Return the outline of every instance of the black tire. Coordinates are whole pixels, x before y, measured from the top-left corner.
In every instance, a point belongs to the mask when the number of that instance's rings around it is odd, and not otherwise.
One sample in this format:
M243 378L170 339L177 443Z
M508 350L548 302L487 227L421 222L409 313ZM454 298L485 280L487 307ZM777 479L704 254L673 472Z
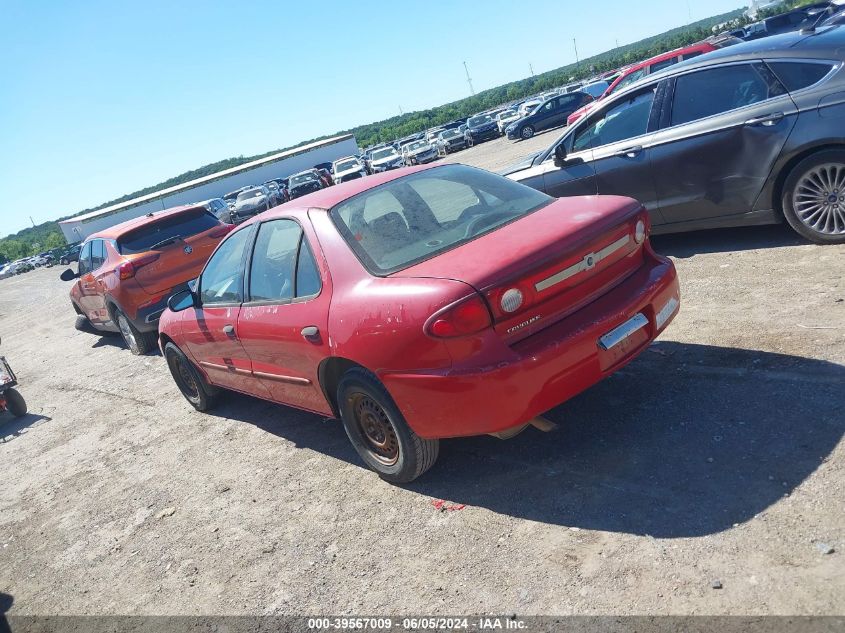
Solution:
M120 310L114 309L113 314L115 322L118 326L121 335L126 346L133 355L145 355L156 347L157 339L157 334L155 331L149 332L142 332L137 329L128 318Z
M68 265L69 263L67 259L63 258L60 259L60 264L64 265Z
M422 439L409 427L398 408L382 383L368 371L360 368L353 368L346 372L339 383L337 397L344 427L353 446L365 463L383 479L391 483L407 483L413 481L433 466L439 454L439 439Z
M22 395L15 389L10 388L5 391L6 405L7 409L14 417L23 417L27 412L27 405Z
M195 409L201 412L205 412L215 407L219 399L220 392L217 388L209 384L193 364L174 343L170 342L165 345L164 352L166 360L172 376L182 394Z
M82 332L91 333L95 332L94 328L87 317L83 315L77 315L74 325L75 329Z
M525 125L520 131L520 136L523 140L527 140L533 137L535 133L535 129L530 125Z
M784 183L781 201L784 217L793 229L808 240L820 244L838 244L845 243L845 150L823 150L806 157L791 170ZM831 187L823 186L821 181L811 181L811 175L818 169L827 170L827 182L833 182ZM818 211L813 210L815 192L808 187L818 188L818 201L827 207L820 206ZM804 199L798 203L805 205L804 209L796 209L796 198L800 193ZM832 175L828 167L832 167L836 170ZM830 209L829 213L824 212L825 208Z

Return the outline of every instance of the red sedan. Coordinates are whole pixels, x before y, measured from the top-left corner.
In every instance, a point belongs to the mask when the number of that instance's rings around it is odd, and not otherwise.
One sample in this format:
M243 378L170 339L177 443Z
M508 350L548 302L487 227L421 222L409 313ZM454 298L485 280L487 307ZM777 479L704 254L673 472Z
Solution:
M353 445L367 465L389 482L410 482L431 467L437 457L440 438L484 434L509 437L530 424L547 427L538 416L596 383L633 359L668 325L679 307L679 289L673 264L653 251L648 240L648 216L642 205L628 198L596 196L558 199L485 171L459 164L389 171L316 192L256 216L231 233L212 255L193 289L172 296L160 323L160 345L179 389L199 411L210 408L223 388L330 416L339 416Z

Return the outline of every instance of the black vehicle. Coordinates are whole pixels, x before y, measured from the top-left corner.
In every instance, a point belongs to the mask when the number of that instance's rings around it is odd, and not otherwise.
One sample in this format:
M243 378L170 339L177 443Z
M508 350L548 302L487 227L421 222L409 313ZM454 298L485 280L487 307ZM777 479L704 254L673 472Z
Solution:
M288 178L288 189L291 200L307 194L325 188L318 172L312 169L301 172L293 175Z
M655 233L786 222L798 233L816 243L845 243L845 139L842 123L845 112L845 26L833 26L802 33L794 32L724 48L678 64L643 79L603 100L594 110L568 128L556 142L523 165L508 171L510 177L554 196L590 194L618 194L636 198L648 208Z
M7 411L16 417L21 417L27 413L27 406L25 401L21 394L14 388L17 384L17 380L15 375L5 358L6 357L0 356L0 412Z
M499 136L498 128L495 120L489 115L485 114L481 114L468 118L466 124L466 129L464 133L470 144L473 144L495 138Z
M541 104L529 114L510 123L505 129L508 139L530 139L536 132L561 126L566 125L569 115L595 99L589 93L577 91L549 98Z
M66 265L72 262L78 261L81 248L81 243L73 246L66 251L60 256L59 260L61 264Z

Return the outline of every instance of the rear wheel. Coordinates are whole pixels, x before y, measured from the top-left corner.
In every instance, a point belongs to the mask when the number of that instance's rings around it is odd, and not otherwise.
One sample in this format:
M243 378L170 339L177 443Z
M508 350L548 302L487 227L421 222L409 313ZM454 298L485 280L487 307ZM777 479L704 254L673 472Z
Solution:
M355 368L346 372L340 382L337 397L345 430L355 449L367 465L386 481L393 483L409 483L432 467L439 455L439 439L422 439L409 427L384 386L371 374L364 369Z
M845 243L845 150L825 150L809 156L795 166L785 181L782 198L782 206L786 220L794 230L809 240L821 244Z
M185 355L174 343L170 342L165 345L164 353L172 376L177 386L188 401L197 410L203 412L212 408L216 405L219 398L219 390L208 383Z
M27 413L27 405L22 395L16 390L11 388L6 390L5 394L7 410L15 417L21 417Z
M535 131L532 125L525 125L520 132L521 139L529 139L534 136Z
M153 349L156 344L156 332L140 332L120 310L114 311L116 321L122 337L127 347L133 355L144 355Z

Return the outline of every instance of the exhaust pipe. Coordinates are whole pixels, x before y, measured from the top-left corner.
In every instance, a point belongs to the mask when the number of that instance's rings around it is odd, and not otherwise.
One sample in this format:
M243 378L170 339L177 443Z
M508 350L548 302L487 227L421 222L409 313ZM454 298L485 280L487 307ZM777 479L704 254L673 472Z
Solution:
M501 431L488 434L499 439L506 440L510 439L518 435L529 426L533 426L539 430L545 432L551 432L558 428L557 424L541 416L539 416L523 424Z

